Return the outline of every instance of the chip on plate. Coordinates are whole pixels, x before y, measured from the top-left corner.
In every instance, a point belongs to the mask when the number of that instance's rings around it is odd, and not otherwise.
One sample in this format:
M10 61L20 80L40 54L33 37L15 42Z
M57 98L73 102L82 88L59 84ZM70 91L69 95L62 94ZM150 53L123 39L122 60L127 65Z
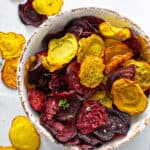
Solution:
M0 150L17 150L15 148L6 146L7 147L0 146Z

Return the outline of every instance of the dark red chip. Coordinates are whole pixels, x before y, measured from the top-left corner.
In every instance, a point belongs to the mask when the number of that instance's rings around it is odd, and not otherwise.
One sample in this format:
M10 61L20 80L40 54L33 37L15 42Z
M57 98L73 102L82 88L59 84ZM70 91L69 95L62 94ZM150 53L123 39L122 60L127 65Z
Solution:
M25 25L32 25L36 27L37 27L43 23L47 18L47 16L45 15L41 15L36 12L33 8L32 5L32 1L34 0L29 0L24 4L20 4L18 8L18 11L20 19Z
M119 78L123 77L128 79L133 80L135 79L136 66L135 65L131 65L129 66L120 68L108 74L107 85L107 89L111 89L111 87L113 83L113 82Z
M67 102L69 105L69 107L64 109L63 107L60 107L59 110L56 115L55 118L60 121L68 121L74 119L75 119L76 115L77 114L79 109L81 105L81 101L80 101L76 99L68 99Z
M49 121L51 121L56 114L59 108L58 104L58 100L55 98L47 98L49 99L45 102L43 111L40 117L43 123Z
M94 134L101 140L105 142L109 141L116 137L117 134L117 136L120 135L126 135L127 131L128 132L130 125L130 116L128 114L120 112L116 110L108 110L109 117L108 118L108 124L100 127L99 128L94 130Z
M84 135L80 133L78 133L78 135L79 139L80 139L86 143L93 146L100 146L103 142L98 139L91 134L88 134Z
M63 123L53 120L49 121L43 123L41 120L41 122L45 127L48 131L50 131L55 138L59 141L63 143L65 143L75 138L77 134L77 130L74 124L74 121L70 122L67 122Z
M29 89L28 94L28 99L31 106L35 111L41 112L43 108L45 100L46 100L46 97L44 93L36 89Z
M80 110L79 111L77 118L77 127L80 131L82 134L86 134L90 133L95 129L103 125L106 125L108 120L108 116L106 110L106 108L98 102L96 101L86 101L82 106Z

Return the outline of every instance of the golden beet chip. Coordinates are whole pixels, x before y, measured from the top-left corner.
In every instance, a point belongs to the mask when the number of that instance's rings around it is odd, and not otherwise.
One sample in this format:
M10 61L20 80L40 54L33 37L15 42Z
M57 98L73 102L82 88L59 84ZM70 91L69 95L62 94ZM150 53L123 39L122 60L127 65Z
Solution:
M104 40L106 49L108 47L109 47L113 46L117 44L121 44L123 43L115 39L111 39L109 38Z
M85 86L90 88L94 88L100 84L103 78L104 77L103 72L105 65L103 63L102 59L98 58L100 57L94 56L87 56L81 64L79 74L80 83Z
M23 48L23 46L25 43L25 39L23 35L14 33L12 32L8 32L10 33L4 33L0 39L0 50L2 54L2 57L5 59L9 59L19 57L22 52Z
M78 62L82 62L87 56L92 55L97 56L101 56L103 53L104 47L105 47L103 39L100 36L93 34L92 35L86 38L83 38L79 40L79 49L77 55L77 60Z
M36 12L40 14L51 16L58 13L61 9L63 4L63 0L33 0L32 5Z
M95 95L93 95L86 100L99 100L104 98L106 94L106 91L104 90L98 90L93 94Z
M138 83L134 81L129 80L124 78L122 78L115 81L112 86L111 93L113 97L113 100L114 104L120 111L128 113L131 115L142 113L146 108L148 103L147 97L145 95L142 89Z
M112 38L117 39L123 41L129 39L131 36L131 32L129 28L121 28L113 26L108 22L104 22L99 25L99 30L102 35L107 38Z
M127 66L134 64L136 66L136 70L135 79L139 84L144 91L150 88L150 64L147 63L143 61L137 61L132 59L132 60L127 61L124 65Z
M28 117L22 116L17 116L17 118L16 116L12 122L12 124L9 132L9 136L12 144L14 148L16 148L18 150L38 150L40 145L40 137L36 130L31 123L27 118Z
M55 70L59 69L65 64L71 61L75 56L77 52L78 46L77 40L74 34L68 33L65 36L59 39L54 39L49 42L48 47L48 56L42 56L42 62L43 66L51 72L55 71Z
M0 150L17 150L15 148L11 147L4 147L0 146Z
M2 70L2 80L5 84L6 85L11 88L17 89L15 88L17 87L16 80L17 76L17 72L18 62L19 64L18 60L19 62L18 58L13 58L15 59L6 60Z
M121 64L130 59L133 55L133 53L131 49L126 45L122 43L121 44L117 44L113 46L109 47L104 50L104 63L106 64L105 68L105 72L108 73L112 71Z

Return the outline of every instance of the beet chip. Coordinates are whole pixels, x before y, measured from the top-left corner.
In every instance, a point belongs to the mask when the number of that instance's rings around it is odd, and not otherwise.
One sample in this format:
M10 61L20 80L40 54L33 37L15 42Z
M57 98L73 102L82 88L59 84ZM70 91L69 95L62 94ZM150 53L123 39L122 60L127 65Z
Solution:
M51 132L54 137L56 137L57 140L64 143L69 141L74 138L75 138L75 137L77 134L77 130L74 124L74 121L70 122L68 122L62 123L54 120L43 122L43 120L41 120L41 122L46 129Z
M25 4L20 4L18 8L18 11L20 19L25 25L32 25L36 27L37 27L43 23L47 18L47 16L45 15L41 15L39 14L33 9L32 4L32 0L28 0Z
M98 139L91 134L88 134L84 135L80 133L78 133L79 140L80 139L84 141L84 142L90 145L95 146L101 145L103 142Z
M46 97L44 93L38 90L34 89L29 89L28 94L28 99L31 106L35 111L41 112L44 105L44 101L46 100Z
M78 99L83 100L90 97L91 96L95 93L96 89L97 88L86 88L85 86L81 85L79 81L78 74L80 66L76 61L74 61L71 63L70 64L67 69L67 72L66 77L68 85L70 90L72 90L76 91L77 94L76 95Z
M132 32L132 34L131 38L130 38L125 41L124 40L125 44L126 44L133 50L134 56L135 58L139 56L141 52L142 47L140 43L136 37L135 33Z
M86 101L82 106L80 110L79 111L77 118L77 127L80 131L82 134L86 134L90 133L95 129L103 125L106 125L108 120L108 116L106 110L106 108L97 101Z
M136 66L135 65L131 65L129 66L120 68L108 74L107 87L109 89L111 89L111 87L114 81L118 79L119 78L123 77L128 79L133 80L135 79Z
M126 135L127 131L128 132L130 125L130 116L128 114L120 112L116 110L108 110L108 124L100 127L101 128L99 128L95 130L94 129L94 134L101 140L107 142L105 141L110 141L112 139L117 135Z
M42 121L42 122L46 122L52 120L55 115L57 112L59 108L58 104L58 100L55 98L48 98L48 99L45 103L43 111L40 117Z

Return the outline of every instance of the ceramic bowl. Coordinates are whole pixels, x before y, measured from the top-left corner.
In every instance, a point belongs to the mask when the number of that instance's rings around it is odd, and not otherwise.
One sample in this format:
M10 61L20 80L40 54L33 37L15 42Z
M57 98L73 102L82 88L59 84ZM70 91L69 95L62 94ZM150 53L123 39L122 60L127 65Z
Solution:
M48 131L41 125L40 126L39 117L33 110L30 106L28 102L27 93L24 83L25 71L25 63L29 57L30 56L36 53L40 50L41 44L41 42L45 35L50 32L56 32L60 30L63 27L72 19L78 17L89 15L99 17L105 20L110 22L113 25L120 27L125 27L123 26L129 27L133 29L138 33L142 35L149 41L148 37L145 34L137 25L127 18L122 16L115 12L110 10L99 8L87 7L89 8L80 8L67 11L58 15L52 17L47 20L42 26L38 28L37 32L34 33L26 44L24 52L21 57L18 72L17 78L18 88L18 93L24 110L31 121L35 126L39 132L46 136L50 141L55 142L57 142L56 141ZM129 141L141 132L150 121L150 102L146 110L141 114L132 118L132 124L127 136L124 137L119 139L114 140L98 148L100 150L110 150L118 147L123 144L128 142ZM73 149L78 149L78 147L69 147L70 150Z

